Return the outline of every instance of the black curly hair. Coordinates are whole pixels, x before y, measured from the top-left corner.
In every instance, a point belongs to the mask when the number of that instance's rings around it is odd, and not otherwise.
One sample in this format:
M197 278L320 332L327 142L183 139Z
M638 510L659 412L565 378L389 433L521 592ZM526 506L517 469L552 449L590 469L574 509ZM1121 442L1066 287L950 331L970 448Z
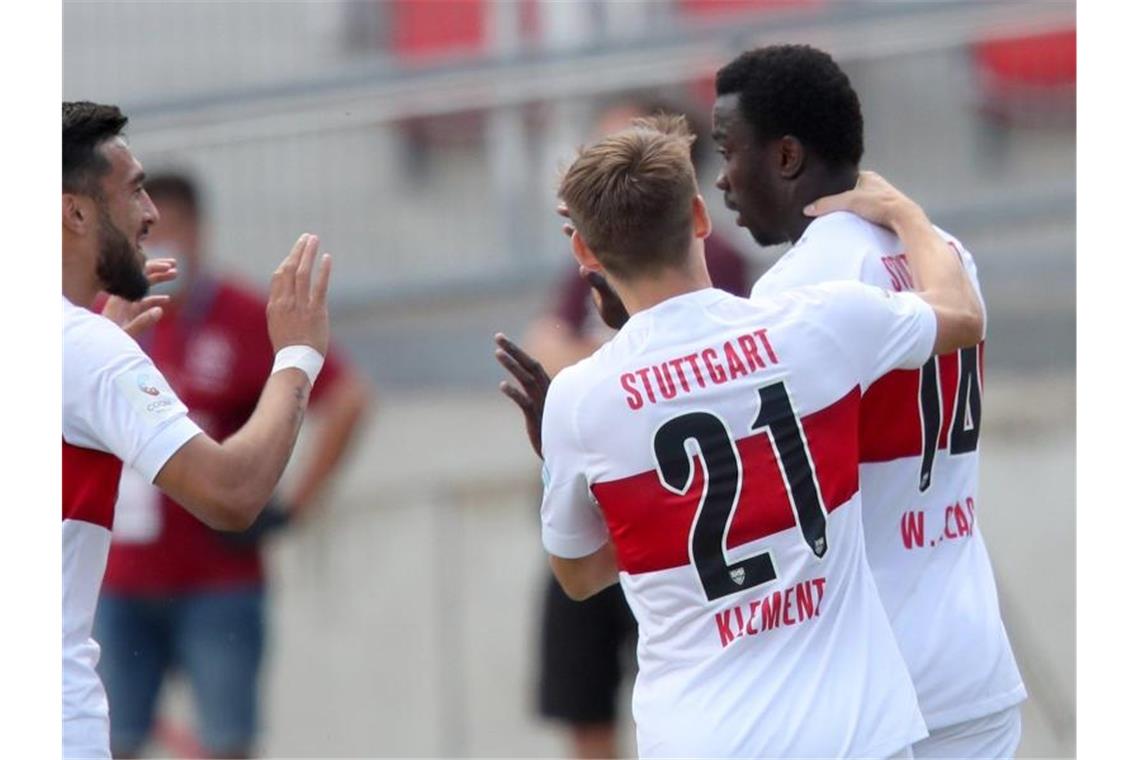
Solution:
M827 53L806 45L776 45L756 49L743 53L718 71L716 77L716 92L718 96L738 94L740 112L758 140L766 141L788 135L795 137L832 167L858 166L863 154L863 120L859 100L847 76Z
M110 163L97 150L105 141L120 135L128 120L117 106L78 101L62 103L62 185L65 192L99 195L98 179L110 168Z

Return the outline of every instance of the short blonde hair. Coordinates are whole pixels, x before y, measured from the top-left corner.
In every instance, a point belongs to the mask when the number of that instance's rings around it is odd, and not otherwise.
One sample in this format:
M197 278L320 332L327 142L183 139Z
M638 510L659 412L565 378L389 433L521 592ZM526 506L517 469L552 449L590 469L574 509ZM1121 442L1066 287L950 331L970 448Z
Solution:
M699 193L690 148L695 138L683 116L661 114L632 120L630 127L605 137L589 147L583 148L562 178L558 194L568 207L570 217L580 236L607 270L623 279L656 272L685 262L693 234L692 199Z

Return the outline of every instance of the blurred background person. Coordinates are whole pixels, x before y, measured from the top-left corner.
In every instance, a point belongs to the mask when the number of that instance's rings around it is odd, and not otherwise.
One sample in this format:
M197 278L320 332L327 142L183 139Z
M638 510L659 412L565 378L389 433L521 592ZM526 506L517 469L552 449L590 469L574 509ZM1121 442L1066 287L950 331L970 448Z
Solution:
M292 487L278 495L249 530L234 535L213 531L133 473L123 472L104 587L96 615L95 632L104 649L98 669L106 685L111 712L111 747L115 757L138 757L154 732L159 693L167 674L184 673L194 698L196 744L183 749L212 757L249 757L258 736L259 679L266 642L266 590L260 545L267 536L309 515L345 455L370 403L369 386L333 347L312 392L309 440ZM172 297L162 321L138 340L189 407L191 418L213 437L222 440L242 426L256 406L262 384L274 360L264 321L264 298L240 282L211 270L202 243L204 222L198 188L189 175L168 172L149 179L146 187L161 215L151 234L150 256L175 258L180 276L164 288Z
M571 601L550 572L543 591L540 626L538 708L540 715L565 726L569 734L569 755L581 758L610 758L620 756L617 726L619 691L624 678L631 677L637 668L633 650L636 639L636 624L619 586L612 586L582 602ZM615 333L603 323L593 302L592 289L575 264L567 267L555 286L551 311L541 315L530 325L523 343L551 376L591 354ZM627 128L632 119L660 113L683 113L697 137L692 146L693 161L700 178L709 147L707 120L698 116L690 105L650 97L617 99L602 108L595 129L595 137ZM753 274L745 257L725 238L714 230L705 241L706 262L714 286L745 298L759 272ZM628 721L628 707L622 707L623 718Z

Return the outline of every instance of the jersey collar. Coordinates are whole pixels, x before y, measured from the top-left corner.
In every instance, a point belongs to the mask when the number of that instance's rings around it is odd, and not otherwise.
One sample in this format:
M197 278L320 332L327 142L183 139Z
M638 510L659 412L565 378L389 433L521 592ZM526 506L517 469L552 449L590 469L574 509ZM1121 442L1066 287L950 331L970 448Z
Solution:
M687 308L705 306L723 298L729 294L714 287L709 287L680 294L665 300L649 308L636 313L630 317L623 329L632 325L647 324L656 317L670 315Z

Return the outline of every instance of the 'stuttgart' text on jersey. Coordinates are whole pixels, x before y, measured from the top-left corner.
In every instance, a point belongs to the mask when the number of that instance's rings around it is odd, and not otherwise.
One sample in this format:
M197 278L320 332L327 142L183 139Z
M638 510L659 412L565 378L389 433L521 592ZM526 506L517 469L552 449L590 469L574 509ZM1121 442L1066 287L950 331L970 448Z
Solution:
M864 390L891 369L921 366L931 355L936 330L933 309L911 293L894 294L853 283L834 283L753 302L710 288L672 298L633 316L612 340L590 357L558 374L549 388L543 423L545 493L542 508L542 537L548 553L565 558L584 557L613 541L622 587L639 624L638 663L633 705L640 756L781 756L872 757L889 755L926 736L918 702L864 557L858 473L859 409Z
M878 589L913 678L927 726L932 730L999 712L1026 699L1026 692L1001 619L993 573L979 525L979 438L982 408L984 344L929 360L920 370L899 370L886 375L867 389L862 408L860 474L867 555ZM856 280L899 293L915 289L901 241L888 231L848 212L838 212L814 219L798 242L753 286L753 298L766 298L795 287L837 280ZM939 230L961 259L981 299L975 261L958 240Z
M100 648L91 638L92 623L111 538L111 526L122 464L134 468L151 482L173 454L201 431L157 370L135 342L112 322L63 299L62 530L63 593L63 681L62 685L64 757L109 757L108 704L95 669Z

